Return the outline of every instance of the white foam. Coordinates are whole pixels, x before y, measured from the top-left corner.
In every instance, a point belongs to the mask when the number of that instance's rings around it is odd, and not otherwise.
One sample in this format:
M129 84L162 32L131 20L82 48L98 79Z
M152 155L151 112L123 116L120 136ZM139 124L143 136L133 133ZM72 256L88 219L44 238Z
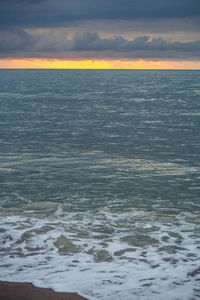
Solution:
M28 281L39 287L48 287L60 292L77 292L91 300L102 299L108 300L123 299L131 300L136 299L193 299L198 292L198 284L200 279L199 264L199 253L200 237L194 233L200 225L189 221L198 216L188 213L178 214L170 223L161 223L156 216L152 216L150 212L133 210L126 213L111 213L109 209L95 213L66 213L60 204L52 216L44 219L26 216L6 216L0 218L0 227L6 231L1 233L1 252L0 265L1 269L0 280L4 280L21 282ZM57 238L63 235L77 247L81 247L80 252L63 253L58 251L54 244ZM141 233L141 237L146 236L158 240L158 243L145 245L128 245L123 238L127 236L133 236ZM101 259L97 262L94 254L101 250L106 250L112 260ZM115 252L122 250L122 255Z

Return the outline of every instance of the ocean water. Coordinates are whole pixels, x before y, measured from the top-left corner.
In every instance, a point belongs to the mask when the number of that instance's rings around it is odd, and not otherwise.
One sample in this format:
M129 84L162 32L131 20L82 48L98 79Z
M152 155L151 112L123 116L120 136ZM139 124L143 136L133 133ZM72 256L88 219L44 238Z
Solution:
M35 286L51 288L56 291L77 292L92 300L121 300L148 299L159 300L196 299L200 298L200 71L85 70L0 70L0 280L23 282L32 282Z

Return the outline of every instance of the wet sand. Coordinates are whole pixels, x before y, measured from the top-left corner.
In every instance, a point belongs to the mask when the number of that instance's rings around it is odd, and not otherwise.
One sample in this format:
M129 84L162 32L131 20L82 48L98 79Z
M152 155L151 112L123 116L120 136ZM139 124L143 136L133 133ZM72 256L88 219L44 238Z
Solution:
M8 282L4 282L0 281L0 300L87 300L87 299L75 293L57 293L50 289L46 289L34 287L31 283L22 283Z

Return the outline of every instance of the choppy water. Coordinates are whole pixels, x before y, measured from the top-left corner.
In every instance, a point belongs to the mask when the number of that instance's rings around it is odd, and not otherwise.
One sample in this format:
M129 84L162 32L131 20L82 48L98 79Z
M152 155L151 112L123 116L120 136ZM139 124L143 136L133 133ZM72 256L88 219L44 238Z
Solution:
M0 280L33 282L36 286L49 287L57 291L76 291L90 299L121 300L148 299L200 299L200 139L200 71L134 71L54 70L0 70L0 270Z

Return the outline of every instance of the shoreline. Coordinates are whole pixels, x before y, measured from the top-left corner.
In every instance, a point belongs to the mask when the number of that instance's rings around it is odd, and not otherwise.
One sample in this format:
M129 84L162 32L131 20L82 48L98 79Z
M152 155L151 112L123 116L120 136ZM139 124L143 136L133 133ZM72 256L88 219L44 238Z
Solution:
M14 282L0 281L0 299L5 300L58 300L87 300L87 299L81 296L76 293L72 293L54 292L52 289L42 288L35 287L32 283L22 283Z

